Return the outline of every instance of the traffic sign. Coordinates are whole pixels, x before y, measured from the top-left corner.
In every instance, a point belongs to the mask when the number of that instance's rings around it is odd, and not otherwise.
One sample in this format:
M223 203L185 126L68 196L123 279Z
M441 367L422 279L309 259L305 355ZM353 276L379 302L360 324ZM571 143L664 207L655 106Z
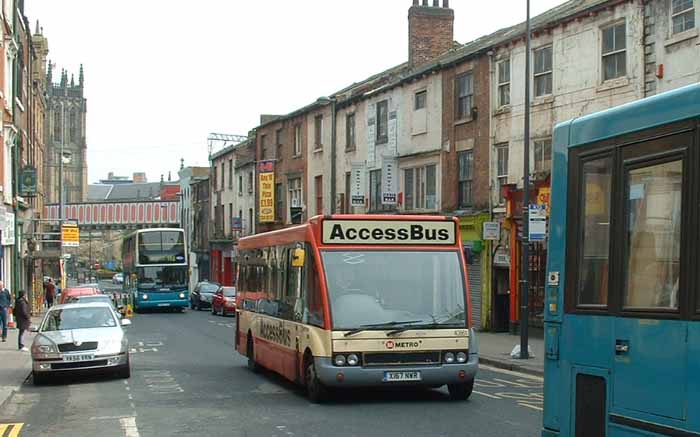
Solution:
M64 223L61 228L61 239L63 247L78 247L80 239L79 230L78 226L72 224Z
M530 204L528 216L529 220L528 227L528 241L546 241L546 228L547 222L546 205Z

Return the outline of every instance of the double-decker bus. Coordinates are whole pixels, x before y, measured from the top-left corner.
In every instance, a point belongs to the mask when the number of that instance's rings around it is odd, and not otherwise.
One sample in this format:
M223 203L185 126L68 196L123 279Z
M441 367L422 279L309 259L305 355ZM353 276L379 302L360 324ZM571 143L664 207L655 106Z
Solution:
M156 228L139 230L125 237L122 244L124 277L123 290L127 293L135 311L148 308L169 308L185 310L189 303L188 280L188 264L185 243L184 230L175 228Z
M554 132L551 227L545 312L545 400L543 436L700 436L700 218L700 85L693 85L557 125Z
M311 401L318 402L327 398L329 389L376 386L447 386L451 398L464 400L470 396L478 366L476 338L471 326L471 308L463 248L459 237L457 219L427 216L334 215L313 217L306 224L244 238L239 241L238 262L239 266L236 331L236 350L248 358L248 365L253 371L262 366L304 386Z

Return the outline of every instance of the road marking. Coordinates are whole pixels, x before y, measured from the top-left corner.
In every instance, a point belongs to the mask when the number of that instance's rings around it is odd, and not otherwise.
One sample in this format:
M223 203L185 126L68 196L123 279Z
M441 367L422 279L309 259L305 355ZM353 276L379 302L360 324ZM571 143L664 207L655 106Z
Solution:
M124 432L125 437L139 437L138 427L137 429L135 417L131 417L121 418L120 423L121 427Z
M473 389L473 393L474 393L487 397L494 399L502 399L502 398L497 396L482 392L474 390Z
M4 436L5 432L9 430L7 437L18 437L20 431L23 427L25 423L9 423L7 424L0 424L0 436Z
M527 381L520 380L512 381L505 380L497 378L492 379L501 383L502 383L517 387L526 388L539 388L543 385L537 382L535 386Z
M142 372L144 378L147 386L151 392L158 394L183 393L184 391L169 371L163 370L159 371L146 371Z
M543 410L543 408L541 407L537 407L537 406L525 403L518 402L518 405L536 410L542 412Z
M90 417L89 420L92 421L114 420L118 420L122 419L136 417L133 415L123 415L119 416L106 416Z
M487 370L494 372L518 377L542 382L544 378L537 376L531 375L519 372L488 366L489 365L479 364L479 368Z

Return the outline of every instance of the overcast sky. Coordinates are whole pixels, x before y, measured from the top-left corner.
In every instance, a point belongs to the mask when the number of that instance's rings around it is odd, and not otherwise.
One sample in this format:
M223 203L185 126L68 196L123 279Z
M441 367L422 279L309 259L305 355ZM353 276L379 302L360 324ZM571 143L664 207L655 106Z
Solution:
M87 130L89 181L93 182L106 177L110 170L121 176L144 170L152 182L171 171L174 180L182 157L187 165L207 165L207 135L211 132L244 134L258 125L260 113L284 114L378 72L407 60L407 13L411 0L42 0L27 0L26 12L33 30L38 19L49 42L49 57L58 70L65 68L76 75L82 62L85 70L85 93L88 101ZM462 43L525 20L525 0L451 0L450 5L455 11L455 39ZM532 16L564 2L560 0L531 0Z

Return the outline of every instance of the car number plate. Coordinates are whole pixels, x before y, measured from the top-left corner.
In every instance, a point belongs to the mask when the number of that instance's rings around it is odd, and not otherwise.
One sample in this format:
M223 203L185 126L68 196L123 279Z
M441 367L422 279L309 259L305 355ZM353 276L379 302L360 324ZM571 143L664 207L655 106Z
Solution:
M94 360L94 354L83 354L79 355L68 355L64 356L64 361L72 362L89 361Z
M171 305L168 303L161 303L156 306L161 307L167 307Z
M417 381L421 381L421 377L420 372L416 371L388 371L384 372L384 376L383 381L386 382Z

